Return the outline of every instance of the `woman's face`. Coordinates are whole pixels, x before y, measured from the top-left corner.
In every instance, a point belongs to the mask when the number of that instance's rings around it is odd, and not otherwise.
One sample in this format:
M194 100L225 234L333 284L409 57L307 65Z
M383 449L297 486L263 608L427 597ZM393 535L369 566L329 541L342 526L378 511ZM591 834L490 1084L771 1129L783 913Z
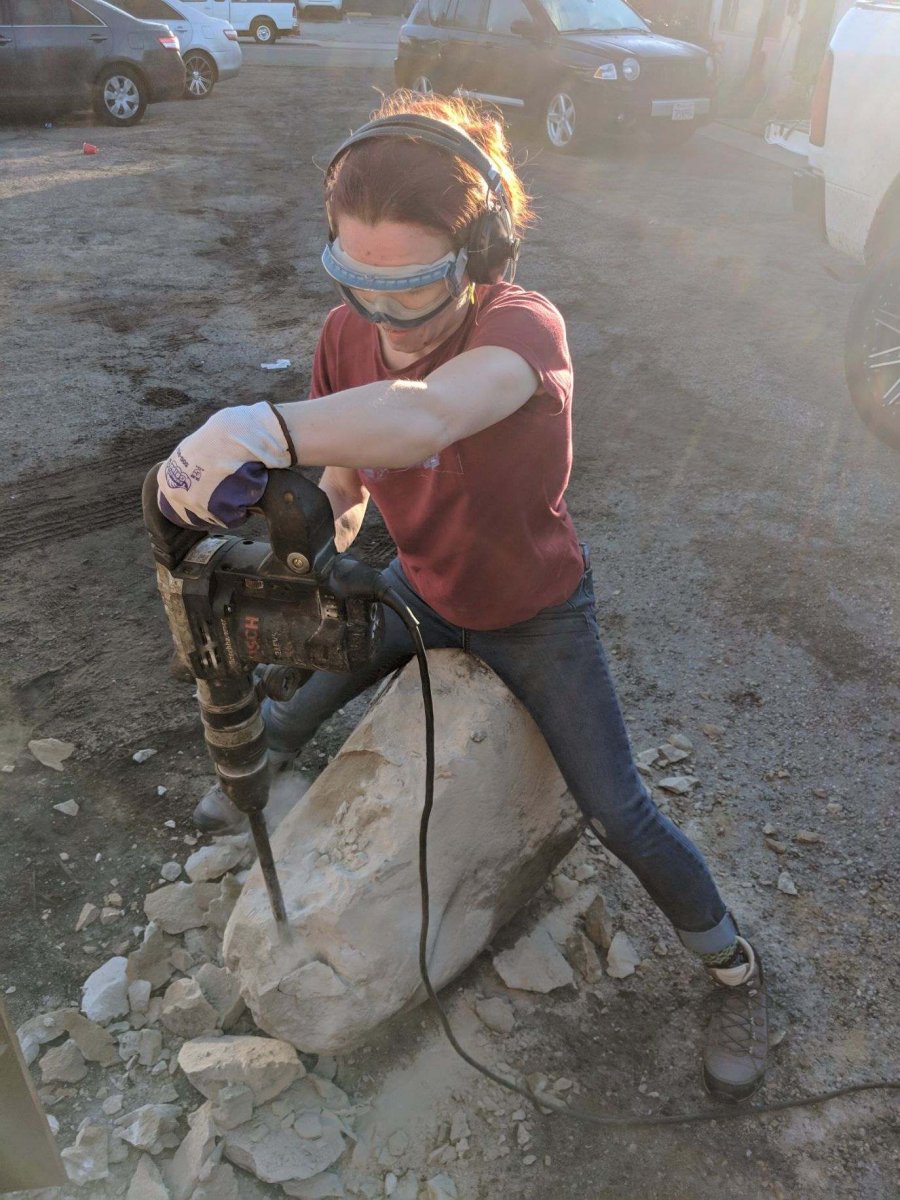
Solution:
M400 267L435 262L455 249L449 237L434 230L418 226L387 221L371 225L351 216L340 215L337 232L342 247L352 259L377 267ZM400 355L409 355L410 362L422 356L445 339L463 320L467 306L467 293L463 292L459 299L423 325L408 330L396 329L384 323L377 326L384 347ZM440 281L406 293L393 293L394 298L414 310L426 306L433 298L436 305L447 293L446 283Z

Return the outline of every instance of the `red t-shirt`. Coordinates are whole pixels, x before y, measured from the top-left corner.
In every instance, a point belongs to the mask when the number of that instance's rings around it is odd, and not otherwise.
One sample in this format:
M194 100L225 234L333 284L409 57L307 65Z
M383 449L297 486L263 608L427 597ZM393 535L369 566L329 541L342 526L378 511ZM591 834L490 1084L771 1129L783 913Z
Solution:
M563 602L575 589L584 570L582 554L564 498L572 466L571 405L573 378L563 319L554 306L541 295L508 283L477 286L476 299L461 326L430 354L404 368L393 370L384 363L377 328L343 304L329 313L316 349L310 396L318 397L383 379L421 379L463 351L485 345L512 349L528 362L540 379L539 391L517 411L487 429L452 444L421 465L403 469L359 470L360 479L375 501L398 548L401 568L417 593L444 618L460 627L476 630L496 629L529 619L542 608Z

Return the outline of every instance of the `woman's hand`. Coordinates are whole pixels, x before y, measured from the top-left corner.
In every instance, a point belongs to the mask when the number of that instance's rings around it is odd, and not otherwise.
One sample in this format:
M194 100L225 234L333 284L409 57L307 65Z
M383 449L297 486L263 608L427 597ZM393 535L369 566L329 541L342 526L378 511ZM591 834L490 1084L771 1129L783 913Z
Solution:
M249 507L258 502L266 488L269 468L286 468L297 460L279 415L267 401L253 405L229 408L217 412L198 430L184 439L161 466L157 478L159 487L158 500L161 512L169 519L186 526L210 526L232 528L247 520Z

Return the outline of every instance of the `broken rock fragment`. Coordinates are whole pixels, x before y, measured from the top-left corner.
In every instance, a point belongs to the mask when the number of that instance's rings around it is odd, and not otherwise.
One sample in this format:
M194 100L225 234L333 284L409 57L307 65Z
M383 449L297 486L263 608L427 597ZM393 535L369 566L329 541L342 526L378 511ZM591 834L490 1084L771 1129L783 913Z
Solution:
M64 769L62 763L71 756L75 749L75 744L51 737L42 739L34 739L28 742L28 749L37 761L43 765L60 772Z
M168 1187L164 1184L159 1170L153 1160L148 1155L143 1155L133 1176L125 1200L172 1200Z
M608 950L613 939L613 935L603 896L597 895L584 914L585 933L590 940L604 951Z
M182 1038L196 1038L217 1028L218 1014L204 996L197 981L192 978L182 978L172 982L165 993L160 1018L163 1025L171 1032Z
M42 1080L45 1084L53 1082L76 1083L85 1077L87 1070L83 1056L75 1043L70 1039L60 1046L52 1048L46 1052L40 1061Z
M216 1126L211 1114L211 1105L207 1102L189 1116L190 1131L181 1143L166 1170L166 1180L172 1194L172 1200L189 1200L204 1174L208 1177L211 1170L221 1160L221 1148L218 1143Z
M614 936L607 955L607 974L611 977L617 979L623 979L634 973L641 960L640 956L635 949L627 935L623 931L619 931Z
M67 1022L71 1014L76 1013L76 1009L59 1009L36 1016L23 1023L17 1030L17 1036L27 1064L31 1065L38 1056L41 1046L58 1039L68 1031Z
M511 1005L500 997L495 997L476 1001L475 1010L480 1020L490 1029L502 1035L507 1035L512 1032L516 1022L514 1011Z
M240 865L248 855L249 839L239 836L233 839L226 839L200 848L189 857L185 865L185 871L193 882L217 880Z
M225 964L238 976L245 999L259 1028L308 1052L332 1054L354 1047L391 1016L425 999L415 956L419 905L417 837L423 770L421 723L408 717L420 703L418 674L412 663L384 691L329 766L290 811L274 835L273 847L288 913L289 937L274 923L258 864L252 868L225 934ZM455 650L429 652L438 728L436 793L430 840L442 848L430 865L432 923L428 968L438 989L468 965L512 915L533 896L578 838L579 818L549 751L531 717L494 674L478 660ZM569 983L572 973L560 954L557 968ZM484 739L473 741L472 728L486 731Z
M307 1179L321 1173L340 1158L345 1148L343 1136L337 1128L324 1126L321 1138L313 1139L302 1138L293 1128L281 1128L278 1119L261 1111L253 1122L228 1132L225 1138L225 1154L232 1163L249 1171L265 1182L274 1183Z
M262 1104L279 1095L297 1079L306 1074L293 1046L276 1039L248 1036L223 1036L211 1038L197 1038L183 1044L178 1056L178 1064L193 1086L209 1099L215 1099L223 1088L229 1085L241 1084L249 1088L256 1104Z
M225 968L216 966L210 963L204 963L196 973L195 978L206 1000L215 1009L220 1027L227 1031L238 1019L246 1006L240 994L239 982L232 973Z
M113 1036L99 1024L90 1020L75 1010L71 1010L64 1021L67 1032L86 1060L95 1061L104 1066L110 1066L118 1061L117 1047Z
M572 969L546 929L539 927L530 934L523 937L510 949L495 955L492 961L498 973L508 987L542 993L546 993L574 982Z
M103 1180L109 1176L109 1137L107 1127L85 1120L79 1129L74 1145L60 1151L70 1181L77 1185Z
M230 1164L222 1162L212 1167L198 1185L192 1194L191 1200L240 1200L240 1195L236 1171Z
M283 1192L290 1197L302 1200L344 1200L346 1192L339 1176L332 1172L325 1172L304 1181L290 1181L282 1184Z
M253 1092L244 1084L230 1084L221 1088L213 1104L212 1115L218 1127L222 1130L232 1129L250 1120L253 1114L254 1105Z
M79 932L88 926L100 917L100 907L90 902L88 902L83 905L75 926L75 932Z
M85 1016L98 1023L105 1024L118 1017L127 1015L129 1008L127 992L127 958L120 956L115 956L106 962L89 976L82 988L82 1000L81 1009Z
M170 934L180 934L189 929L206 925L209 921L208 911L211 903L220 896L220 887L213 883L193 883L177 882L162 887L148 894L144 903L144 910L148 918L164 932Z
M175 969L171 959L172 954L177 948L178 944L175 938L165 934L155 922L150 921L144 931L142 944L127 957L127 976L129 983L139 980L145 980L151 984L151 991L162 987L171 977Z
M116 1133L118 1137L139 1149L154 1155L161 1153L165 1148L174 1148L181 1140L173 1134L181 1111L176 1104L146 1104L120 1117L116 1122Z

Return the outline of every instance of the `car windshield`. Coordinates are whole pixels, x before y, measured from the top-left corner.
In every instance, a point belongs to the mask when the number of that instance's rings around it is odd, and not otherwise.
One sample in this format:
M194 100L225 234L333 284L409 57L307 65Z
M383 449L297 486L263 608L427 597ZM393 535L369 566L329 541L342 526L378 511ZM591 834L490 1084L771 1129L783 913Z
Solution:
M589 31L604 32L630 31L639 32L649 32L648 27L634 11L622 0L544 0L545 9L559 32Z

